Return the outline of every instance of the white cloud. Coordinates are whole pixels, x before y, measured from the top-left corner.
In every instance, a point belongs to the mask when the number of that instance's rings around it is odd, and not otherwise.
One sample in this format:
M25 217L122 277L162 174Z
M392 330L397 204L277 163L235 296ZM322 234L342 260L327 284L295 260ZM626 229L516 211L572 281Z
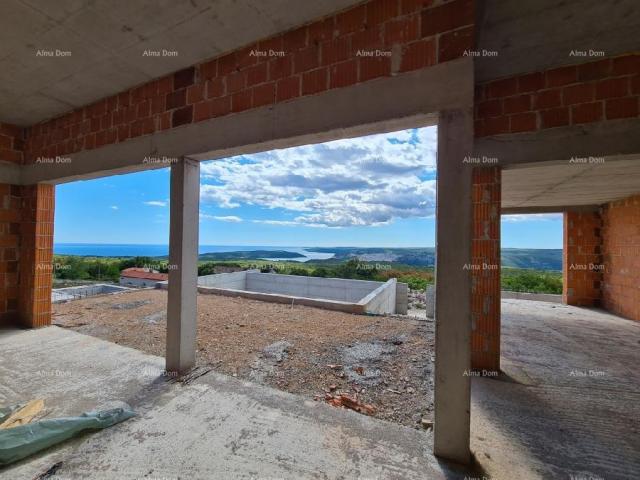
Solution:
M163 201L159 200L160 201L148 201L142 202L146 205L151 206L166 207L168 203L167 201Z
M562 220L564 214L560 213L549 213L545 214L508 214L502 215L501 220L508 222L537 221L553 221Z
M297 225L338 228L352 226L384 225L402 218L433 216L435 203L436 127L370 136L279 150L203 163L201 167L202 174L201 197L203 203L213 203L224 208L237 208L245 204L297 213L293 220L261 220L256 222L283 225Z
M235 223L239 223L243 221L243 219L237 216L218 216L206 214L200 214L200 219L205 220L215 220L225 222Z
M113 210L118 210L119 208L118 206L114 205L109 207Z

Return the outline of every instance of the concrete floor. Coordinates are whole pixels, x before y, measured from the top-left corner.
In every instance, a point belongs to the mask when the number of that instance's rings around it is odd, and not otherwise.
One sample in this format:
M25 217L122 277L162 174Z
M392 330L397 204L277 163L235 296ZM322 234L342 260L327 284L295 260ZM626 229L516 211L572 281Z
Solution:
M640 357L640 324L600 311L549 303L518 300L502 300L502 369L506 375L498 379L474 378L472 385L472 449L490 479L532 478L537 479L566 478L597 480L640 479L640 372L638 368Z
M429 433L370 418L357 413L302 399L297 396L211 372L186 385L169 382L159 375L164 365L164 359L57 327L43 329L0 334L0 405L11 404L33 398L44 398L51 418L79 413L88 409L113 405L114 400L126 401L139 413L138 417L106 430L84 436L0 471L0 478L33 479L56 463L63 461L55 479L145 479L308 479L426 479L465 478L433 458L432 438Z
M116 478L253 478L405 479L464 478L464 474L438 462L431 454L431 434L393 424L211 372L187 385L167 381L160 374L164 364L161 358L53 326L39 330L0 332L0 406L38 397L45 397L50 418L113 405L115 400L129 402L140 415L116 427L75 439L0 472L0 478L32 479L62 460L57 479ZM493 480L566 478L600 480L640 478L640 373L636 370L640 348L640 324L602 312L541 302L503 299L503 377L472 379L472 448L485 477ZM477 473L466 478L483 478Z

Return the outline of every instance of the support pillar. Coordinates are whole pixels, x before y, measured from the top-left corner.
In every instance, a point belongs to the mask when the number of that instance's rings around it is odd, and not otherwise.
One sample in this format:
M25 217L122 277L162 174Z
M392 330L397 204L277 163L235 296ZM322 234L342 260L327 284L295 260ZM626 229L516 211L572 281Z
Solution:
M19 187L21 200L21 218L19 230L19 246L14 257L18 257L19 268L17 285L19 290L18 301L18 319L21 324L28 327L38 327L51 325L51 296L53 272L53 242L55 186L46 184L37 184Z
M600 306L601 298L601 285L603 273L602 258L602 220L599 211L585 212L566 211L564 215L563 250L563 303L568 305L592 307Z
M500 224L501 194L501 167L489 167L487 168L474 168L473 175L473 230L472 253L472 305L471 368L491 376L500 371L501 288L500 279L501 274Z
M472 114L470 110L453 110L440 112L438 128L436 232L436 297L435 301L436 331L436 355L434 405L435 409L434 450L435 455L461 463L468 463L470 459L470 376L471 290L471 273L468 267L471 263L472 201L472 168L464 159L472 156L473 144L473 131Z
M183 158L171 166L170 185L170 218L169 265L167 319L166 356L166 372L184 373L195 365L197 314L197 279L199 212L199 193L200 171L199 162Z

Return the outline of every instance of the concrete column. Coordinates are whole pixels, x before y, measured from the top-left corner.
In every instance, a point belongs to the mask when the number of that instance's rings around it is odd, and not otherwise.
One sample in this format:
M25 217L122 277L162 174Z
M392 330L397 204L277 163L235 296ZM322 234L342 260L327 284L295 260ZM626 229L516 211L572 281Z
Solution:
M603 273L602 258L602 220L599 211L587 212L566 211L564 215L563 250L563 303L570 305L591 307L600 306L601 298L601 285Z
M166 371L184 373L195 365L197 313L197 276L199 213L199 193L200 171L199 162L183 158L171 167L170 194L170 219L169 264L166 354Z
M472 206L472 167L463 160L472 156L473 146L473 127L471 109L440 112L438 128L436 234L436 338L434 454L461 463L468 463L470 459L470 386L471 270Z
M500 220L501 198L501 169L497 167L478 167L473 170L473 229L472 252L472 307L471 368L484 374L492 375L500 370L501 291L500 278Z

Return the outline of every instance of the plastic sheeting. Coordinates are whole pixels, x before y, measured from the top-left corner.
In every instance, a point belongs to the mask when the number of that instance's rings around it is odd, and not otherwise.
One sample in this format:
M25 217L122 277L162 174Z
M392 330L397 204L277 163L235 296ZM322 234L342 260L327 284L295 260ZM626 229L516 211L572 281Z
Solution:
M7 465L53 445L63 442L84 431L104 429L135 416L134 412L127 408L117 408L108 410L84 413L80 416L55 419L45 419L8 429L0 430L0 466ZM0 409L0 416L6 416L11 413L10 408Z

